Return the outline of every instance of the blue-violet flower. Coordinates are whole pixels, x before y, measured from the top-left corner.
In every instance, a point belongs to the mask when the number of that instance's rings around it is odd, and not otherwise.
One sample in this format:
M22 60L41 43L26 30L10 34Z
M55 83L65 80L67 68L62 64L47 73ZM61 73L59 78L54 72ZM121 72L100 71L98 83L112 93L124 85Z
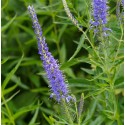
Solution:
M48 50L48 49L47 45L45 41L45 37L43 37L42 30L37 18L37 16L33 7L34 6L28 6L28 8L30 15L32 19L33 25L34 30L37 37L38 43L38 52L40 55L41 61L42 59L44 70L45 68L46 75L50 83L49 88L50 86L51 90L52 93L50 97L53 98L54 98L59 102L64 98L66 101L67 102L74 99L69 95L69 92L67 84L65 83L65 79L62 73L59 69L59 66L57 62L52 55Z
M92 7L93 5L93 11L92 15L94 19L90 21L91 25L91 26L95 28L94 33L95 31L95 34L102 32L105 37L106 33L105 31L109 30L110 29L105 27L105 26L107 23L107 12L108 8L107 4L107 0L93 0Z
M117 1L116 10L116 15L118 20L120 24L124 22L124 0L119 0L121 1ZM122 7L122 8L121 9L121 7Z

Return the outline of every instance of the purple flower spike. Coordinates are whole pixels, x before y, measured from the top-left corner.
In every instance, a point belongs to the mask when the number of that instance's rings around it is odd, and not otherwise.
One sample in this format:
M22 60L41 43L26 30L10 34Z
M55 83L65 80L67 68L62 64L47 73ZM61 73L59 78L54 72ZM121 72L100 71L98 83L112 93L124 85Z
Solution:
M122 0L121 3L124 9L124 0Z
M99 31L101 31L97 29L101 28L99 27L105 28L105 24L107 24L107 12L108 8L106 2L107 4L107 0L93 0L93 5L92 3L93 9L93 14L92 15L94 19L93 18L93 22L92 19L90 22L93 28L94 26L97 32L97 30Z
M66 83L65 84L65 80L62 73L59 69L59 64L58 66L57 62L48 50L48 49L47 45L45 41L45 37L42 36L42 30L38 21L37 16L33 7L34 6L28 6L28 8L30 15L32 19L33 25L34 30L37 37L38 43L38 52L40 55L41 61L42 59L44 70L45 68L46 75L50 83L49 87L51 88L51 92L52 92L50 96L52 98L54 98L58 101L56 102L60 102L63 98L68 102L73 99L69 94L68 87Z

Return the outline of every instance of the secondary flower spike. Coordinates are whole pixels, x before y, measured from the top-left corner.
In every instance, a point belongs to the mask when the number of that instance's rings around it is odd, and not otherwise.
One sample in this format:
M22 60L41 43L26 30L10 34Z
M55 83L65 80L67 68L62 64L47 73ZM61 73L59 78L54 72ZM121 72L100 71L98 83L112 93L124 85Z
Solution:
M68 87L66 83L65 84L65 80L64 77L62 73L59 69L59 64L58 66L57 62L52 55L48 50L48 49L47 45L45 41L45 37L43 37L42 32L42 30L37 18L37 16L33 7L34 6L28 6L28 8L30 15L32 19L33 25L34 30L37 37L38 43L38 51L40 55L41 61L42 59L44 70L45 68L46 75L50 83L49 88L50 86L51 90L52 93L50 97L51 97L55 98L59 103L63 97L66 101L67 102L74 99L69 95Z
M121 1L121 2L124 9L124 0Z
M94 19L92 20L94 21L90 21L90 22L93 28L94 26L95 28L95 33L101 32L100 31L100 29L102 33L103 31L104 35L106 34L105 31L108 30L110 30L104 26L106 25L104 24L107 24L107 12L108 8L107 4L107 0L93 0L92 6L93 8L93 14L92 15ZM99 28L102 27L101 29Z

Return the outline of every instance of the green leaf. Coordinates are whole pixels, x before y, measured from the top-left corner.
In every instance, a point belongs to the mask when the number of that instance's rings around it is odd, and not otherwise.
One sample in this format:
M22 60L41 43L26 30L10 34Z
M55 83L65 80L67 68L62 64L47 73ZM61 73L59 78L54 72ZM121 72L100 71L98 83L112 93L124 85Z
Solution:
M80 87L89 86L93 87L92 84L93 86L93 82L87 80L87 79L80 78L77 78L73 79L68 79L69 82L71 86L76 87Z
M53 124L49 117L48 117L43 113L42 113L47 122L51 125L53 125Z
M13 101L16 105L16 108L20 109L21 108L32 104L33 102L33 104L38 100L37 95L37 93L29 92L31 91L25 90L27 91L19 92L21 93L17 95L13 100Z
M4 58L1 62L1 64L3 64L7 62L10 58L11 57L8 57Z
M76 50L72 56L69 60L69 61L73 59L78 53L81 49L83 44L84 44L85 37L84 34L83 34L80 39L79 43Z
M66 68L64 71L67 75L73 78L75 78L75 75L72 69L70 68Z
M10 119L5 118L1 120L1 125L9 125L10 123Z
M67 27L67 24L66 24L61 27L63 28L60 28L59 36L58 39L59 42L63 34Z
M18 77L15 75L13 75L11 79L11 81L14 81L12 82L17 83L15 84L23 88L24 89L29 89L29 88L26 84L22 83L22 80L21 82L20 77Z
M3 94L4 96L14 90L18 85L17 84L15 85L4 90L3 89Z
M8 0L4 0L3 2L2 0L2 10L7 7L8 3Z
M115 115L113 111L107 110L103 110L103 112L106 116L108 118L112 120L114 119L114 115Z
M20 109L15 113L13 117L15 120L22 115L23 115L23 114L36 109L40 106L38 105L32 105L34 106L30 105L25 107L24 107Z
M21 26L18 22L18 24L15 24L26 32L33 36L34 36L34 32L30 29L22 25Z
M93 119L89 125L102 125L103 121L104 123L105 117L101 115L97 115L99 116L94 120Z
M115 81L114 86L115 84L115 88L117 88L121 86L122 88L124 85L124 77L122 76L120 77L118 77Z
M2 86L2 90L4 90L4 89L7 85L9 81L12 77L20 65L22 61L24 55L23 54L20 60L19 60L17 64L9 73L9 75L8 73L5 79L3 82Z
M12 100L20 91L21 90L18 91L15 93L10 97L3 102L2 103L1 105L3 105Z
M70 67L76 64L83 62L89 63L89 62L88 58L84 57L79 57L81 58L75 58L63 64L61 67L62 70L66 68Z
M95 72L91 69L81 68L82 70L89 74L93 75L94 73Z
M37 108L34 115L29 123L29 125L35 125L35 122L37 118L39 110L39 108Z
M84 123L91 121L91 119L95 111L97 103L97 102L96 98L95 100L91 101L90 105L89 105L86 117L84 121Z
M44 88L46 87L39 88L41 87L33 89L32 89L29 91L37 93L39 92L40 93L44 93L44 94L48 92L48 87Z
M15 19L16 18L16 14L8 23L3 26L2 26L1 30L2 32L6 30L12 23Z
M54 113L53 110L47 109L49 108L40 107L40 109L41 111L47 113L45 114L52 115Z
M60 51L60 59L59 59L61 63L64 63L66 60L66 48L65 44L63 44Z

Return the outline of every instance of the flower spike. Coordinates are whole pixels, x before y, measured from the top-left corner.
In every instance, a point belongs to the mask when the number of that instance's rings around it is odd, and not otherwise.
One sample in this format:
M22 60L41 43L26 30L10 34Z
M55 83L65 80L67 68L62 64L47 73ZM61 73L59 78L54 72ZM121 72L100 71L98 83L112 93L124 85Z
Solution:
M93 0L92 7L93 5L93 14L92 15L94 19L90 21L90 22L93 28L94 26L95 30L94 31L96 35L97 33L102 32L104 36L107 36L106 31L111 29L105 27L105 26L107 23L107 14L108 16L107 11L108 11L107 0ZM101 29L99 28L102 27Z
M28 9L33 23L33 27L36 35L37 36L38 44L38 52L40 55L41 61L42 59L44 69L46 73L46 75L50 83L49 87L51 88L51 92L52 92L50 96L52 98L54 98L58 101L56 102L60 102L63 99L65 99L67 103L68 102L71 100L73 100L72 96L69 95L69 92L67 84L66 85L64 77L63 75L59 68L59 66L57 62L49 51L47 45L47 43L45 41L45 37L43 37L42 30L37 18L37 16L33 7L34 6L28 6Z

